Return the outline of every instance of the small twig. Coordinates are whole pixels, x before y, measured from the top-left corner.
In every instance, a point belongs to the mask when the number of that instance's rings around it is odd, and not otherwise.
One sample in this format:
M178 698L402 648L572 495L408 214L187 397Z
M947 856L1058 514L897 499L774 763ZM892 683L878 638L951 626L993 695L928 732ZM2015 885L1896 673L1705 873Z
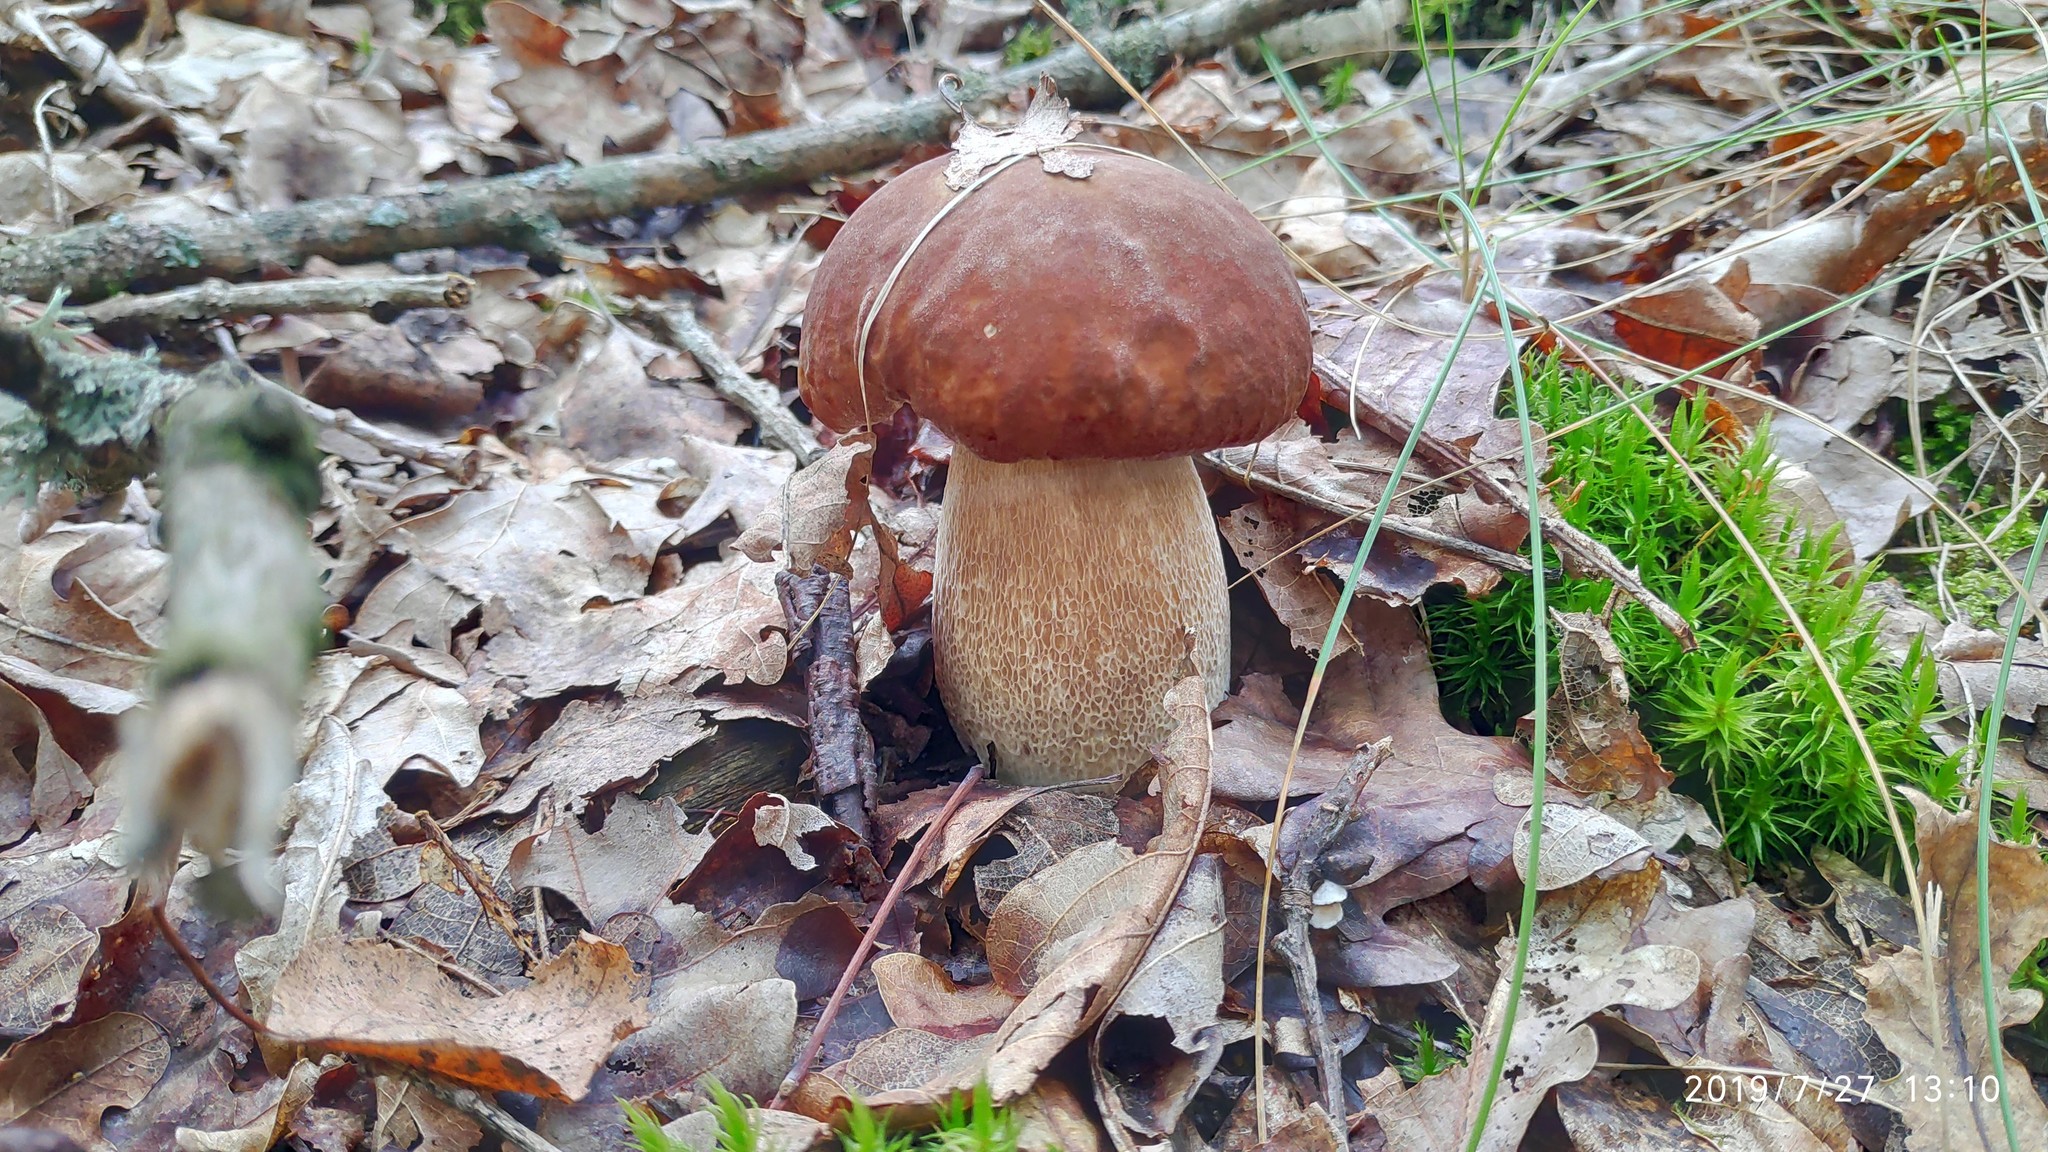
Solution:
M635 301L622 305L626 314L658 328L666 339L689 354L701 368L712 387L755 421L763 441L794 453L800 466L810 464L823 451L814 432L795 417L772 385L747 373L697 318L688 302L664 304L652 301Z
M527 940L517 915L495 888L457 848L440 825L425 811L418 811L414 816L434 839L441 850L476 895L483 910L507 935L529 963L538 963L541 957Z
M362 419L346 409L330 409L288 391L265 378L267 384L291 395L305 415L321 427L352 436L387 454L443 472L460 483L467 483L475 478L479 467L477 454L471 450L418 440L386 429Z
M861 719L856 648L851 616L850 582L816 565L809 577L778 571L775 582L794 636L807 636L804 645L792 644L792 658L805 672L814 782L828 812L865 842L871 841L869 818L878 784L873 741Z
M1527 516L1541 514L1545 537L1571 565L1607 579L1642 606L1690 652L1698 647L1690 626L1676 610L1656 596L1607 546L1555 514L1530 509L1521 490L1496 478L1474 464L1464 453L1424 430L1416 435L1416 456L1440 471L1453 471L1469 477L1472 487ZM1355 388L1351 388L1360 422L1398 441L1406 441L1412 429L1412 422L1369 400ZM1351 383L1353 376L1326 356L1316 356L1315 367L1334 385Z
M559 1148L475 1090L448 1084L417 1072L408 1072L408 1079L443 1100L473 1117L502 1140L506 1146L525 1152L562 1152Z
M149 904L150 914L164 939L209 997L235 1020L259 1036L266 1035L267 1029L223 992L205 971L197 957L193 954L167 916L163 903Z
M1389 754L1392 741L1384 739L1359 750L1337 785L1320 797L1306 815L1307 823L1296 849L1296 862L1288 871L1281 893L1286 925L1273 944L1290 966L1320 1081L1326 1118L1343 1146L1345 1114L1339 1058L1320 997L1317 966L1310 941L1311 879L1319 869L1321 857L1338 833L1355 818L1363 786Z
M503 995L503 990L461 965L431 952L408 937L387 934L383 939L403 950L411 952L431 962L442 971L474 987L486 995L495 998Z
M473 480L478 470L476 454L468 450L414 439L378 426L358 417L346 409L330 409L287 389L249 366L224 328L214 330L215 339L222 352L251 379L290 398L303 414L319 427L354 437L389 455L444 472L462 484Z
M61 310L60 321L66 324L87 324L97 328L131 326L159 333L187 323L295 313L367 312L380 307L399 309L466 306L474 289L469 279L452 273L352 279L312 278L237 284L216 280L157 294L117 296L95 304Z
M153 657L99 646L38 627L0 612L0 623L23 634L40 640L111 659L140 664L153 664Z
M778 1110L806 1073L823 1045L830 1027L844 999L865 963L911 876L917 872L925 854L969 793L986 775L986 765L976 763L959 782L943 807L917 843L880 904L875 907L870 924L821 1013L818 1022L769 1106Z
M1257 445L1210 450L1202 455L1203 463L1252 489L1270 492L1311 508L1353 520L1362 518L1360 510L1294 484L1262 467L1270 458L1260 456ZM1528 559L1439 531L1409 518L1390 513L1383 521L1384 530L1418 542L1489 564L1504 571L1528 574L1532 569Z

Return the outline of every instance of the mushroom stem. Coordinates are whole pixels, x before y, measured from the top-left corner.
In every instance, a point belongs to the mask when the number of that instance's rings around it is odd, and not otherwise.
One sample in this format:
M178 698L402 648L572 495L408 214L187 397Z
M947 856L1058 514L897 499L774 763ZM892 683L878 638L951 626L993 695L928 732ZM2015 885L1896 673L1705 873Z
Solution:
M994 771L1013 784L1040 785L1127 775L1143 765L1170 730L1162 696L1186 672L1190 629L1196 668L1205 681L1211 706L1226 695L1229 671L1229 613L1221 544L1192 459L991 462L956 445L948 475L935 572L933 642L939 690L962 743L978 754L994 747Z

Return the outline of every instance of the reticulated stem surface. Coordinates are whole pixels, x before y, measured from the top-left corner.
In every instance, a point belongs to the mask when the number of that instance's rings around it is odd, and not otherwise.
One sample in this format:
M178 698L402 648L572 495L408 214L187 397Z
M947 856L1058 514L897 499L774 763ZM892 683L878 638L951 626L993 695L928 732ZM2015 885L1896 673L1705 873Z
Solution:
M1187 671L1188 633L1194 632L1193 656L1213 706L1228 691L1229 612L1220 541L1193 460L989 462L955 446L942 514L935 581L933 638L938 684L955 729L971 751L994 746L996 774L1010 783L1036 785L1128 774L1144 764L1169 731L1162 696Z

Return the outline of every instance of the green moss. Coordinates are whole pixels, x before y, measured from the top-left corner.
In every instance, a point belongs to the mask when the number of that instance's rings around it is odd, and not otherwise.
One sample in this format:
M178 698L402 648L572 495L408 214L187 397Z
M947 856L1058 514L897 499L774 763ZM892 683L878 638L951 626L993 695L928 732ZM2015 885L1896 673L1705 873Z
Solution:
M1050 26L1032 22L1021 25L1004 45L1003 58L1006 67L1016 67L1044 57L1051 53L1055 45L1054 31Z
M1633 415L1618 411L1552 440L1550 491L1561 515L1603 541L1692 624L1700 647L1689 654L1638 605L1620 606L1611 622L1646 735L1683 786L1707 798L1736 855L1755 864L1797 857L1819 842L1854 856L1872 851L1886 832L1883 802L1836 702L1764 581L1687 476ZM1922 725L1939 713L1934 663L1918 650L1898 665L1877 650L1877 621L1859 611L1866 572L1840 569L1832 539L1789 532L1770 485L1775 471L1766 427L1740 446L1715 439L1700 405L1685 401L1673 414L1668 432L1684 462L1701 475L1763 558L1824 651L1891 782L1910 784L1946 802L1957 798L1956 765L1927 739ZM1511 576L1486 600L1435 602L1428 616L1446 711L1483 730L1506 731L1532 707L1529 579ZM1589 376L1545 364L1531 373L1535 414L1544 427L1563 427L1610 404L1612 395ZM1567 576L1551 586L1552 603L1561 610L1599 612L1609 597L1606 581Z
M98 492L116 491L134 477L148 474L155 467L155 419L190 386L190 378L164 370L149 356L87 354L74 348L75 338L53 324L54 308L35 324L22 327L0 325L0 363L5 365L0 389L9 395L0 406L0 488L11 493L31 491L42 481Z

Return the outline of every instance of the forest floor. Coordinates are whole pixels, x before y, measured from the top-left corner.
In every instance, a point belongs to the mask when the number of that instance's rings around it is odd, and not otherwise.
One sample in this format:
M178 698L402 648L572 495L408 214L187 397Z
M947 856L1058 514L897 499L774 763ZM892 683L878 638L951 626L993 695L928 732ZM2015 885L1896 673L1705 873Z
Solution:
M2033 1152L2048 1148L2048 821L2048 664L2043 183L2048 181L2048 11L2033 3L1618 2L1565 11L1486 4L1233 0L1175 9L1025 0L494 0L490 3L0 0L0 1149L890 1149L1304 1148ZM1117 796L976 779L933 685L931 578L952 442L910 411L854 436L824 427L797 394L812 278L849 213L960 130L1058 114L1040 74L1073 101L1079 142L1141 153L1223 186L1270 228L1296 265L1313 328L1315 376L1299 414L1261 442L1199 457L1232 581L1231 695L1207 709L1196 683L1167 695L1174 734Z

